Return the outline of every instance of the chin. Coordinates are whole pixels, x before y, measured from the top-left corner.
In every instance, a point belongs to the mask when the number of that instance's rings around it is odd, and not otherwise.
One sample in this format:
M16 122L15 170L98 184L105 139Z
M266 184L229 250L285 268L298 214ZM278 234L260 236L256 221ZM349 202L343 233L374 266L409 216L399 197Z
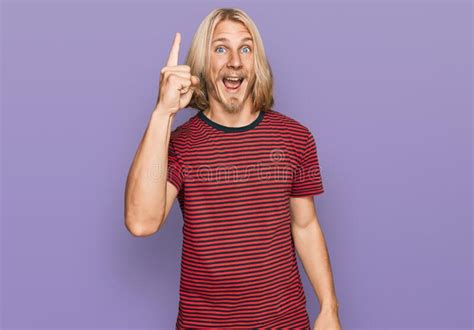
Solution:
M239 111L243 108L246 98L250 96L250 94L246 94L248 86L247 78L245 79L240 86L240 90L236 93L229 93L226 88L222 81L218 81L217 84L214 84L214 92L213 90L214 97L218 103L220 103L223 109L229 113L235 113Z

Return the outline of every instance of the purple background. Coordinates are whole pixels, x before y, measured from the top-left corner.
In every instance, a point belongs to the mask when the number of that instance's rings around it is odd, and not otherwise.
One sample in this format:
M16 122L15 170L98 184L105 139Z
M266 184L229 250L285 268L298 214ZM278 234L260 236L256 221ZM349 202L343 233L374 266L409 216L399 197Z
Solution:
M326 1L277 3L268 1L192 2L110 1L2 1L2 279L2 326L6 328L174 328L177 314L182 233L181 210L176 202L163 230L148 238L137 238L128 233L123 223L123 204L126 175L156 100L160 68L164 65L175 32L182 32L181 65L199 22L215 7L237 7L246 11L258 24L275 77L276 109L308 126L316 138L326 192L316 198L319 218L328 243L344 329L435 328L467 328L472 326L472 6L471 1ZM312 325L320 306L299 261ZM173 128L196 112L187 108L179 114Z

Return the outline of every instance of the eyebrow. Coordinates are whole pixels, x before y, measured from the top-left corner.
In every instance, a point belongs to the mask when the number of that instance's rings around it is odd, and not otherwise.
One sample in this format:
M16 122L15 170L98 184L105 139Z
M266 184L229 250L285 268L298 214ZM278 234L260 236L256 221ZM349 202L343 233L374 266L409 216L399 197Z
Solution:
M229 42L229 39L222 37L220 38L218 38L212 41L212 43L218 42L220 41L225 42ZM248 41L252 41L253 43L253 39L251 37L247 37L245 38L244 38L240 41L243 42Z

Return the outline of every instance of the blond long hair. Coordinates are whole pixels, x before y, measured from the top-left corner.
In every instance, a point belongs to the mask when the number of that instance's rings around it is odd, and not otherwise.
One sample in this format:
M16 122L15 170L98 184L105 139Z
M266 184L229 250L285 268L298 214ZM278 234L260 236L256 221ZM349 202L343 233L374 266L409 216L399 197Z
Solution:
M249 30L254 42L254 53L255 81L252 90L252 99L254 111L265 111L272 107L274 103L273 90L273 77L271 68L265 54L263 43L259 32L256 26L252 20L246 13L239 9L233 8L220 8L214 10L206 16L199 26L192 40L186 59L186 65L190 66L192 74L200 77L200 87L195 90L188 106L202 111L209 108L209 101L206 84L207 78L207 69L210 64L210 52L211 38L215 28L219 22L227 20L242 23Z

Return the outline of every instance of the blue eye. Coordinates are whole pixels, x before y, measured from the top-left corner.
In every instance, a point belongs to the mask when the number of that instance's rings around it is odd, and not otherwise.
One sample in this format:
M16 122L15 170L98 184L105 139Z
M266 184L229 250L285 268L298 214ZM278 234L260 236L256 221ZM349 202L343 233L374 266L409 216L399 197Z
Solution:
M219 51L220 49L225 50L224 47L220 46L218 47L214 50L218 53L224 53L224 51ZM251 51L250 47L246 46L245 45L242 49L242 50L247 49L247 51L244 51L242 52L247 54Z

